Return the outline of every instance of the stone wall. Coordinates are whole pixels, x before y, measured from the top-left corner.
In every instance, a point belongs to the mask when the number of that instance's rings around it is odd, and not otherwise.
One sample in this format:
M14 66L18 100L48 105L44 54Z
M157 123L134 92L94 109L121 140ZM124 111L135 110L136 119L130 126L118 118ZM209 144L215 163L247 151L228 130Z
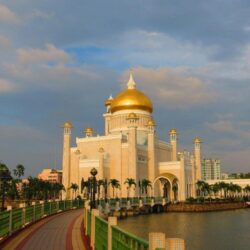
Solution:
M203 212L212 211L229 210L233 209L246 208L247 206L245 202L231 202L229 203L209 203L193 204L187 203L169 204L165 206L164 207L164 211L167 212Z

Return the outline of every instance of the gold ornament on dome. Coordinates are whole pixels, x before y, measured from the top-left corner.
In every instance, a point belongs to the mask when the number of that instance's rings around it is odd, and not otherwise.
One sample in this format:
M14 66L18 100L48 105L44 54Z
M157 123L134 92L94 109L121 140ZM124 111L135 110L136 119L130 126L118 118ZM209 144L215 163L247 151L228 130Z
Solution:
M130 78L128 83L127 84L128 88L117 95L113 100L111 104L111 109L110 109L112 113L117 111L126 110L131 110L129 109L136 110L134 109L146 111L152 113L153 111L153 106L151 100L142 92L136 89L136 84L134 81L132 74L130 74Z
M133 119L138 119L138 117L135 113L131 112L133 113L129 113L129 115L127 117L128 120Z

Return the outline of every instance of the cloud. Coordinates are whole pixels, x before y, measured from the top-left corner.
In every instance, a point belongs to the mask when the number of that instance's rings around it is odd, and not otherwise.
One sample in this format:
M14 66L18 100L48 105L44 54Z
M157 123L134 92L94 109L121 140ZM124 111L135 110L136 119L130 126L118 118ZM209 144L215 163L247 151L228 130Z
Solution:
M19 62L27 64L28 63L32 63L51 62L64 62L66 61L70 58L68 54L63 50L57 48L52 44L46 44L46 48L44 49L37 49L29 48L25 49L23 48L17 49L17 59L18 57Z
M17 88L15 84L5 79L0 78L0 94L4 93L8 93L13 92L17 90Z
M18 19L15 13L10 10L7 6L0 4L0 21L10 23L18 23Z
M1 36L0 34L0 50L2 48L7 49L11 48L12 45L10 39L4 36Z
M185 68L168 68L168 67L156 69L139 67L133 69L136 82L138 82L138 88L144 89L145 93L149 93L156 102L162 106L169 108L179 108L184 109L191 106L197 106L211 103L217 100L218 94L211 90L209 88L204 81L196 77L189 74Z

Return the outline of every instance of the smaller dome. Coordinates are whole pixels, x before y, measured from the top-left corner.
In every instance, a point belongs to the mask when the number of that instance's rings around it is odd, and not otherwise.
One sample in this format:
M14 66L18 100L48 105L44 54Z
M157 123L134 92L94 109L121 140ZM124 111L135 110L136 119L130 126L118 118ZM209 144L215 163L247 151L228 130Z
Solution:
M72 128L73 127L71 122L70 121L66 121L63 126L65 128Z
M92 135L93 131L93 128L89 127L87 129L86 127L84 131L87 135L87 133L91 133Z
M156 125L154 120L152 119L150 119L147 124L147 126L155 126Z
M177 134L177 132L176 128L172 128L171 130L170 128L169 134Z
M194 139L194 143L201 143L201 139L198 137L197 137Z

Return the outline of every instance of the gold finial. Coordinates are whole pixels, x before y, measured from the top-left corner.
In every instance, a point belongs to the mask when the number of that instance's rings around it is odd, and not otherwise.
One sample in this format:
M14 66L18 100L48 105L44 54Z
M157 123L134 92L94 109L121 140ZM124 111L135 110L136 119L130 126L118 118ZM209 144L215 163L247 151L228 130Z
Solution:
M132 69L130 69L130 75L129 80L127 84L128 89L135 89L136 85L136 84L133 78Z

